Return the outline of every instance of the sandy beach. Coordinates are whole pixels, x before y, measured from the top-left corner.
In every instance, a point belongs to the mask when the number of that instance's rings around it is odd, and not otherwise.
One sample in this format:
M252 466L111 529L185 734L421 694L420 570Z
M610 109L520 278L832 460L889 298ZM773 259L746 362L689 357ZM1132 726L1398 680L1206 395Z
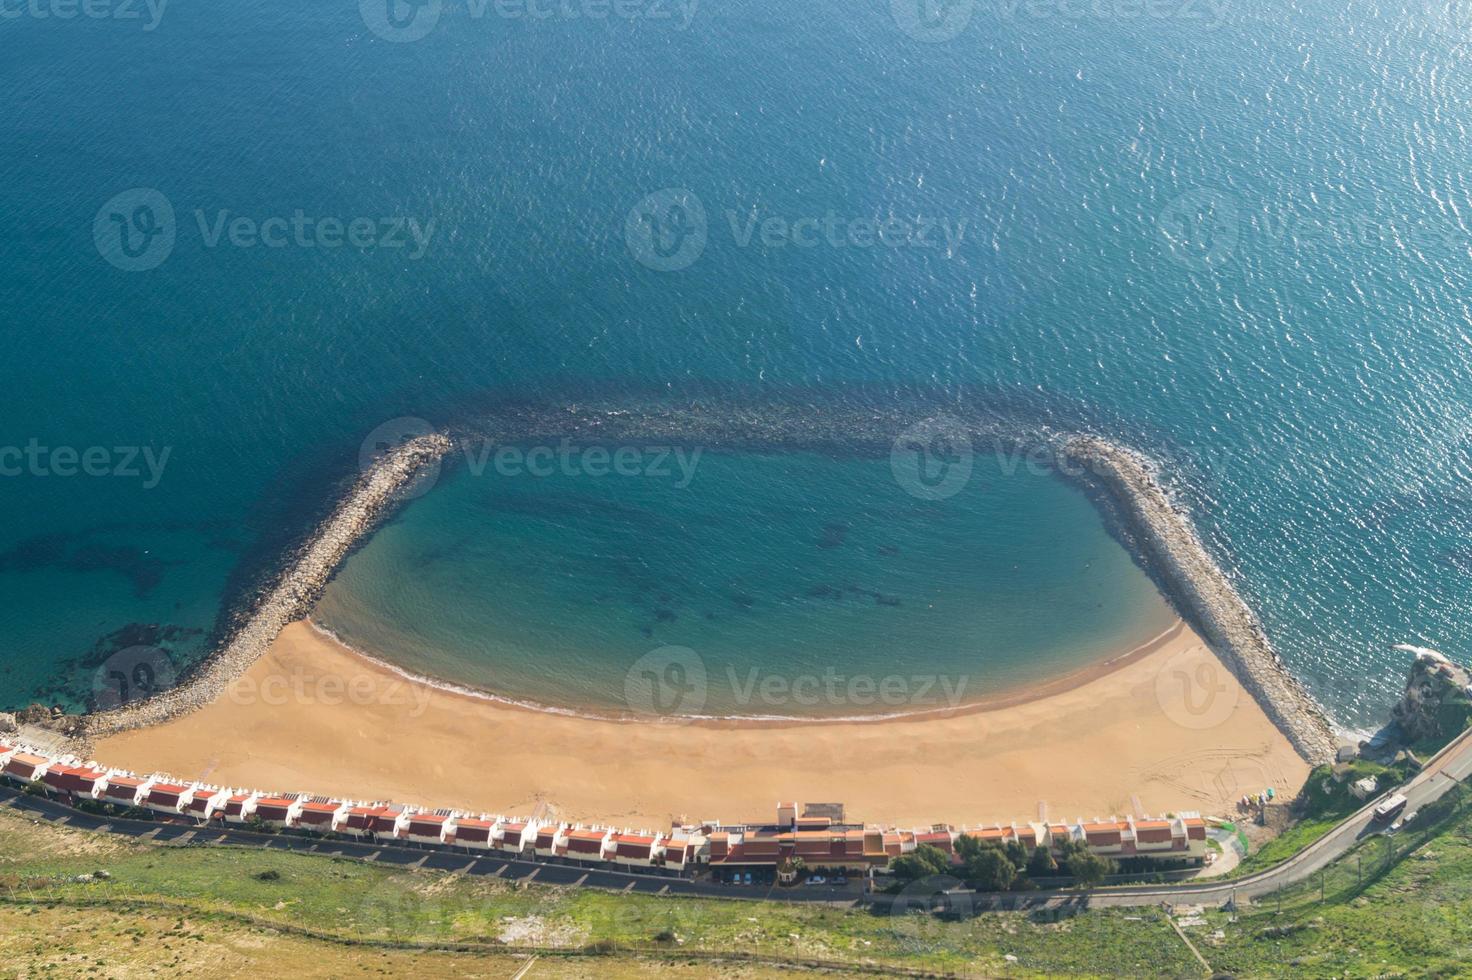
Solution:
M1191 809L1227 814L1240 794L1272 786L1286 796L1302 784L1308 766L1197 636L1184 626L1146 650L1129 652L1070 688L969 708L945 717L771 726L629 722L583 718L517 707L413 682L298 621L286 628L264 656L209 705L165 723L99 739L93 753L104 764L269 790L300 791L521 815L543 804L562 818L661 828L680 818L756 819L769 816L776 799L842 801L856 820L907 825L944 821L962 825L1035 818L1042 806L1055 818Z

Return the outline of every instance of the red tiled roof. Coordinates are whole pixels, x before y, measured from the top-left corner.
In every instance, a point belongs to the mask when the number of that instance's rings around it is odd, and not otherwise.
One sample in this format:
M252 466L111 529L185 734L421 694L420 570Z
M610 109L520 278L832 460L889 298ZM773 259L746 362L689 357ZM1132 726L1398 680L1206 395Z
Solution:
M146 794L145 803L163 806L176 806L180 801L181 796L187 788L170 784L155 784Z
M6 774L25 779L31 778L36 769L50 761L43 757L22 753L16 753L6 763L2 771Z
M259 799L256 805L256 815L264 819L284 819L295 801L283 798L272 797Z
M474 819L460 819L455 829L455 836L457 840L470 840L480 842L489 841L494 824L489 821Z
M42 778L43 782L55 788L72 792L90 792L106 773L85 767L52 766Z

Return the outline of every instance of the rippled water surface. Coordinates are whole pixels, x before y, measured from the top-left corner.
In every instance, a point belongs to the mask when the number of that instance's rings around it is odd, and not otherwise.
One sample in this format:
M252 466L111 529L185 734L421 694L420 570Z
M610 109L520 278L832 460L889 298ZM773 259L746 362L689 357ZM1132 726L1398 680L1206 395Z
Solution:
M1469 28L1454 6L1405 2L1116 6L958 5L932 23L904 4L704 2L683 18L507 18L491 7L445 4L421 40L395 40L370 5L249 0L229 7L170 3L157 20L7 18L0 130L0 310L8 342L0 366L0 447L105 448L107 475L66 475L65 459L9 466L0 488L0 703L84 698L94 666L115 649L156 642L183 662L203 650L220 613L319 515L376 425L404 415L449 422L479 397L661 391L674 400L713 382L774 399L797 389L868 398L905 387L976 390L1082 420L1162 457L1285 657L1347 722L1379 718L1406 668L1391 642L1422 642L1461 656L1472 646L1469 403ZM172 245L161 258L138 211L137 187L158 192L174 214ZM123 464L128 446L172 451L157 482ZM393 531L450 520L452 486L443 504L425 499ZM859 508L869 485L859 480L824 501L837 514ZM384 538L409 555L435 544ZM495 533L531 534L521 517Z

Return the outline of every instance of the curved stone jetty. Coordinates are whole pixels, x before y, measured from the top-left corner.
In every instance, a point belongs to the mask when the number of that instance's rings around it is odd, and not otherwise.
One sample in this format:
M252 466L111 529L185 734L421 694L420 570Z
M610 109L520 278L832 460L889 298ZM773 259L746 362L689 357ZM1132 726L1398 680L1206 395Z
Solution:
M379 516L425 467L437 462L453 447L447 435L432 434L412 439L389 451L362 475L339 506L301 550L299 556L222 649L200 665L180 685L141 701L83 717L80 738L87 740L162 722L211 702L264 653L285 626L306 614L349 549L372 527Z
M1148 566L1162 578L1166 592L1179 604L1182 612L1303 757L1313 765L1334 761L1336 740L1324 710L1275 653L1259 621L1220 568L1210 557L1186 515L1174 505L1147 458L1096 437L1074 436L1063 440L1062 451L1077 464L1085 482L1097 481L1118 509L1126 531Z

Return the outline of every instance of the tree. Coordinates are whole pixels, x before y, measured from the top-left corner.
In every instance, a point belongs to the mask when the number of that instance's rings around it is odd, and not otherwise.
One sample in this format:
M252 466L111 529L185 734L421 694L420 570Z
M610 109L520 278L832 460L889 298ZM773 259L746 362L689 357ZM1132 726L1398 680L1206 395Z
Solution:
M1005 891L1012 887L1017 876L1017 870L1010 858L1003 849L996 847L984 847L966 862L965 871L965 878L975 888L982 891Z
M1111 860L1092 853L1085 845L1077 848L1066 858L1064 866L1068 874L1074 878L1079 885L1086 887L1092 887L1101 883L1106 876L1116 871L1116 864Z
M1026 864L1026 874L1032 878L1049 877L1057 874L1058 866L1047 847L1038 846L1033 851Z
M934 846L922 844L911 853L894 858L889 867L896 877L906 881L913 881L930 876L947 873L950 868L950 860L947 854Z

